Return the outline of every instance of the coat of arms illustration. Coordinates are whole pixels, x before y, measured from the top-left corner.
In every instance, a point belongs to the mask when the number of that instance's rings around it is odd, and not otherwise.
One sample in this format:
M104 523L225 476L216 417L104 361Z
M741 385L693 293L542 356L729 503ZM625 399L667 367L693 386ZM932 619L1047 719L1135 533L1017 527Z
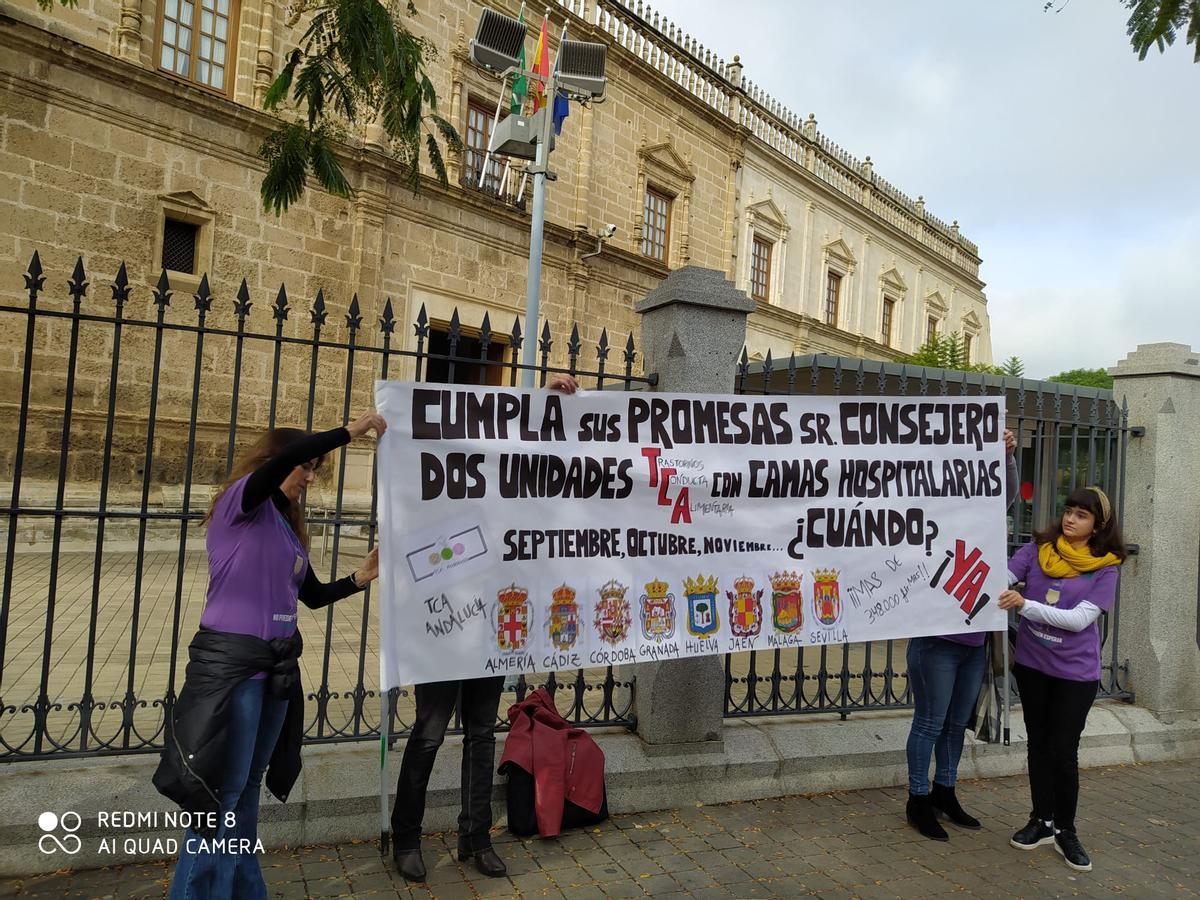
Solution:
M685 595L688 601L688 614L687 629L693 636L702 637L711 635L719 629L719 614L716 604L718 585L716 577L699 575L695 580L689 577L685 579Z
M813 572L814 583L813 594L814 613L817 619L822 625L829 626L836 624L840 617L842 609L838 580L839 574L838 570L822 570L818 569Z
M642 633L646 639L660 642L673 638L675 630L675 599L666 582L656 580L644 585L646 592L640 599L640 613Z
M599 589L600 600L595 605L594 625L601 640L609 645L616 646L627 639L632 621L629 601L624 598L628 588L615 580L611 580Z
M564 584L554 590L549 612L548 626L550 642L555 649L565 653L573 647L578 636L579 626L579 615L575 589Z
M772 619L775 630L782 633L792 633L798 631L803 625L803 597L801 592L802 574L797 572L780 571L770 575L772 590Z
M528 590L513 584L497 592L498 601L496 609L496 625L497 645L500 650L506 652L517 652L524 648L528 638L530 625L530 610L528 600Z
M761 600L764 593L762 589L755 591L755 581L751 578L743 576L734 581L734 592L725 592L730 604L729 608L730 630L736 637L749 637L759 635L763 617Z

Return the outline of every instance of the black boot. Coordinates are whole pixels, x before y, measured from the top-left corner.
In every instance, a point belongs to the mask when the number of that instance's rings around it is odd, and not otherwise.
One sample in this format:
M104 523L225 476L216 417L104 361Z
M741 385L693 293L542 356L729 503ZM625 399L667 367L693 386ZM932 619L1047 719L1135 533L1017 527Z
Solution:
M393 847L393 859L398 871L406 881L417 882L426 882L426 869L419 849L403 851Z
M942 813L952 822L961 827L976 829L981 827L980 821L965 812L962 808L957 799L954 787L946 787L934 781L929 799L935 811Z
M906 818L922 835L928 838L941 841L949 841L948 835L937 819L929 795L917 795L910 792L906 808Z
M468 851L461 848L457 851L459 861L465 861L473 857L477 870L484 875L490 877L504 877L507 872L506 866L496 853L493 847L490 846L477 851Z

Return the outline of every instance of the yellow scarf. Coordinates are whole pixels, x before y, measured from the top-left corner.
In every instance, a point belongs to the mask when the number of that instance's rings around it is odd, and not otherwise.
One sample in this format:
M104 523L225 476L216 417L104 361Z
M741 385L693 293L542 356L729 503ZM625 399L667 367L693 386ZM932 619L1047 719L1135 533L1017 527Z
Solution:
M1121 560L1110 552L1101 557L1093 556L1087 547L1078 550L1071 546L1064 537L1060 536L1054 544L1044 543L1039 546L1039 562L1043 570L1048 576L1056 578L1071 578L1085 572L1092 572L1107 566L1121 564Z

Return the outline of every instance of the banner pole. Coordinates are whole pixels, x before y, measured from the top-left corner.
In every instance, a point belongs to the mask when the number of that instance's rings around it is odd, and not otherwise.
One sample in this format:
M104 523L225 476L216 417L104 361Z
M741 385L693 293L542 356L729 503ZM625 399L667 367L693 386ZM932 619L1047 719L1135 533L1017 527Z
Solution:
M381 686L380 754L380 839L381 855L386 856L389 850L390 826L387 804L388 794L388 788L386 764L388 748L388 738L390 729L388 691Z
M1004 680L1003 723L1003 746L1010 746L1010 669L1007 618L1006 614L1005 630L1002 636Z

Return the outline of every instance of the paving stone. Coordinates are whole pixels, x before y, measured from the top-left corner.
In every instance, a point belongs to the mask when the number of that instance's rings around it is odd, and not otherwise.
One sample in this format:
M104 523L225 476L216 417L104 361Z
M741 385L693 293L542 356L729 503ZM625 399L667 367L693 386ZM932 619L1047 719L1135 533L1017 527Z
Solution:
M1050 847L1024 854L1007 846L1009 835L1023 825L1028 813L1028 785L1023 776L966 783L959 792L985 823L979 832L954 828L948 843L923 840L903 819L903 788L831 793L616 817L594 829L572 832L555 839L519 838L497 830L492 837L510 868L511 878L487 879L454 859L455 833L427 835L423 845L430 876L428 885L406 885L371 841L276 850L260 858L269 896L283 900L330 896L395 896L446 899L516 896L597 900L607 897L849 897L1026 896L1175 898L1200 896L1200 858L1194 838L1200 831L1200 784L1193 762L1129 766L1082 772L1080 832L1096 863L1093 873L1073 873ZM165 898L175 863L170 861L0 881L0 895L25 900Z
M329 898L342 896L350 894L350 884L344 877L335 876L323 878L306 880L305 887L309 896L315 898Z

